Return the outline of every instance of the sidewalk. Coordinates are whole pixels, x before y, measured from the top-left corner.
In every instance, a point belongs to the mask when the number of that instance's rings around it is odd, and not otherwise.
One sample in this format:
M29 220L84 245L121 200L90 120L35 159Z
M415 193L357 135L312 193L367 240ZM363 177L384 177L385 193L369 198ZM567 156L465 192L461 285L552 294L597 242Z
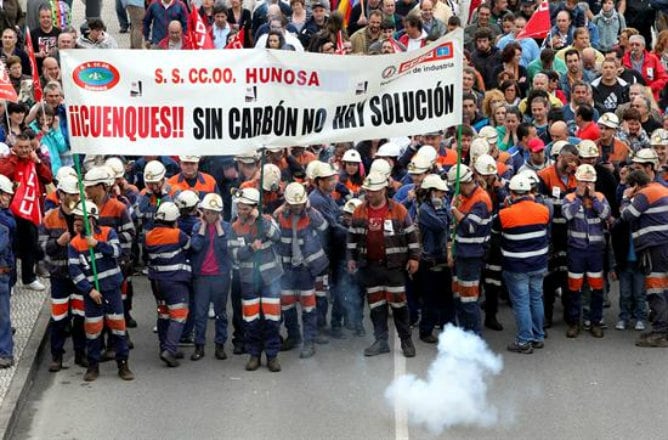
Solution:
M25 288L20 282L15 286L11 297L12 325L16 330L14 337L14 366L7 369L0 369L0 439L8 438L10 429L20 406L22 396L27 385L32 379L34 362L40 347L45 337L50 313L47 299L50 286L48 278L40 278L47 288L42 291L35 291Z

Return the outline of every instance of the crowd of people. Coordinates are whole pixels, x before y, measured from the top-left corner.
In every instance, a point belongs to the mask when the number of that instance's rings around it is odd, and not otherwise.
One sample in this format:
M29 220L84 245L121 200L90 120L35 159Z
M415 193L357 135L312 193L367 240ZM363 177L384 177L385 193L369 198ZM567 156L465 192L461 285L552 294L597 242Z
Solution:
M375 341L363 351L366 357L390 352L388 320L392 316L404 357L414 357L413 327L424 344L437 343L437 331L450 323L481 336L483 330L503 331L497 316L500 300L511 304L517 330L507 350L527 354L544 347L547 331L557 319L554 302L560 297L567 338L577 338L584 327L595 338L603 338L611 283L619 281L619 315L614 328L640 331L636 346L668 347L668 154L667 82L668 38L663 12L642 9L644 3L555 1L549 4L553 27L546 39L516 38L538 6L535 1L472 3L468 10L449 0L371 0L354 5L348 15L336 11L337 4L319 0L274 1L186 4L179 0L119 1L116 10L122 31L130 32L132 49L192 50L188 29L189 9L197 7L217 49L225 49L236 35L243 35L242 46L333 53L380 54L414 50L457 28L464 27L463 124L413 136L286 148L269 146L234 156L73 156L70 151L58 51L77 48L104 49L119 47L100 19L90 19L79 31L71 26L68 2L52 0L35 5L29 0L27 15L5 16L1 56L20 101L6 104L0 139L0 329L0 368L14 363L9 297L18 277L15 257L21 260L20 282L26 289L45 290L41 277L50 277L52 373L62 369L67 337L72 337L75 363L86 368L85 381L97 379L101 361L116 360L121 379L133 380L127 357L133 345L127 330L138 326L132 315L133 277L147 276L156 302L159 357L168 367L179 367L184 346L193 346L192 362L205 357L208 320L214 319L214 358L224 360L230 345L234 354L248 354L247 371L259 369L264 351L267 369L280 372L279 352L299 349L299 358L309 358L331 338L365 337L363 314L367 303ZM33 23L30 33L44 97L36 102L22 20ZM648 24L655 20L658 34L652 49ZM228 326L228 295L233 315Z

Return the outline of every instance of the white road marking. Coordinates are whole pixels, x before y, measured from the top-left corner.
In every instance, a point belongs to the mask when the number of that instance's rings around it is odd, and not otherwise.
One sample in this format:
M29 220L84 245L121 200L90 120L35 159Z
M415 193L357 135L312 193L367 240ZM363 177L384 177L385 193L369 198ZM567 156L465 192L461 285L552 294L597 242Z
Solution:
M395 440L408 440L409 438L407 411L406 405L397 397L394 402L395 414ZM394 347L393 351L394 361L394 380L402 376L406 373L406 360L401 349L400 339L395 330L394 335Z

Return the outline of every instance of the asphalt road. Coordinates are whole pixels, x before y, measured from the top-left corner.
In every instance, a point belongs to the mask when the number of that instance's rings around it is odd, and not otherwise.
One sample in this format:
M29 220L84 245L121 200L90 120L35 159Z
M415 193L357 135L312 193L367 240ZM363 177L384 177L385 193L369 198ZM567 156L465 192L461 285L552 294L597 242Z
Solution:
M128 384L117 378L114 363L102 364L101 377L91 385L82 381L83 369L73 366L57 374L47 373L48 355L43 356L35 382L14 434L16 439L117 439L126 438L155 439L189 438L298 439L422 439L443 438L470 439L668 439L666 360L666 350L635 348L633 342L637 332L609 330L601 341L585 334L574 340L566 340L564 323L559 322L551 331L545 348L527 356L505 352L505 346L512 338L514 325L509 309L503 305L501 318L507 329L499 333L489 331L484 334L492 350L501 355L505 366L499 375L490 379L489 400L499 411L499 423L488 429L457 426L438 436L408 422L404 414L388 404L383 395L396 374L404 371L424 377L437 352L435 346L416 341L417 357L407 360L394 354L365 359L361 350L371 342L371 336L337 341L319 347L314 359L300 360L296 351L280 354L283 371L274 375L264 367L254 373L244 371L246 356L231 356L225 362L213 359L211 342L205 358L198 362L184 360L181 367L169 370L158 358L157 337L151 332L154 308L145 278L139 276L135 281L138 292L135 314L141 325L131 333L137 348L131 352L130 364L138 379ZM616 306L605 311L608 323L616 322ZM71 352L66 363L72 365Z
M488 398L499 411L499 423L487 429L457 426L437 436L407 420L405 412L392 408L383 396L396 374L407 372L424 378L436 355L436 347L416 341L417 357L407 360L394 353L366 359L361 351L372 342L371 336L335 341L320 347L314 358L300 361L297 351L280 354L283 372L271 373L264 367L254 372L244 371L246 356L231 356L225 361L214 360L212 341L204 359L194 363L186 358L178 369L169 369L158 359L157 336L153 334L154 304L144 277L136 277L136 317L141 325L131 333L137 348L131 352L130 364L138 379L126 384L117 377L114 363L102 364L100 379L90 385L82 380L84 370L75 365L54 375L48 372L49 353L42 356L37 376L14 433L14 439L52 440L217 438L234 439L431 439L520 440L559 439L668 440L668 408L667 350L636 348L633 344L637 332L609 330L601 341L584 334L572 341L565 338L565 325L557 321L544 348L529 356L505 352L505 346L512 340L514 325L509 308L502 306L501 320L507 329L500 333L488 331L484 335L492 350L501 355L505 366L499 375L490 379ZM128 34L120 35L111 2L103 7L103 18L121 47L129 47ZM604 310L607 323L614 325L617 319L614 295L613 308ZM73 21L77 26L82 20L82 5L76 4ZM73 365L71 352L66 355L66 365ZM370 322L365 325L370 335Z

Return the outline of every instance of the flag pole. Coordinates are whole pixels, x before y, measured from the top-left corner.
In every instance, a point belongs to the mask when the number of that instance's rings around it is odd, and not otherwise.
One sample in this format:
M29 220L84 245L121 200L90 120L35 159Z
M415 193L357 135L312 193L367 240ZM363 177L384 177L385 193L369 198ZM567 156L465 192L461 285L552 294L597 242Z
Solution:
M88 215L86 205L86 198L82 178L81 167L78 153L74 153L74 162L77 175L80 198L83 210L84 224L85 236L92 236L92 232L90 228ZM94 251L93 247L88 246L91 262L91 266L93 274L95 289L100 292L99 282Z

